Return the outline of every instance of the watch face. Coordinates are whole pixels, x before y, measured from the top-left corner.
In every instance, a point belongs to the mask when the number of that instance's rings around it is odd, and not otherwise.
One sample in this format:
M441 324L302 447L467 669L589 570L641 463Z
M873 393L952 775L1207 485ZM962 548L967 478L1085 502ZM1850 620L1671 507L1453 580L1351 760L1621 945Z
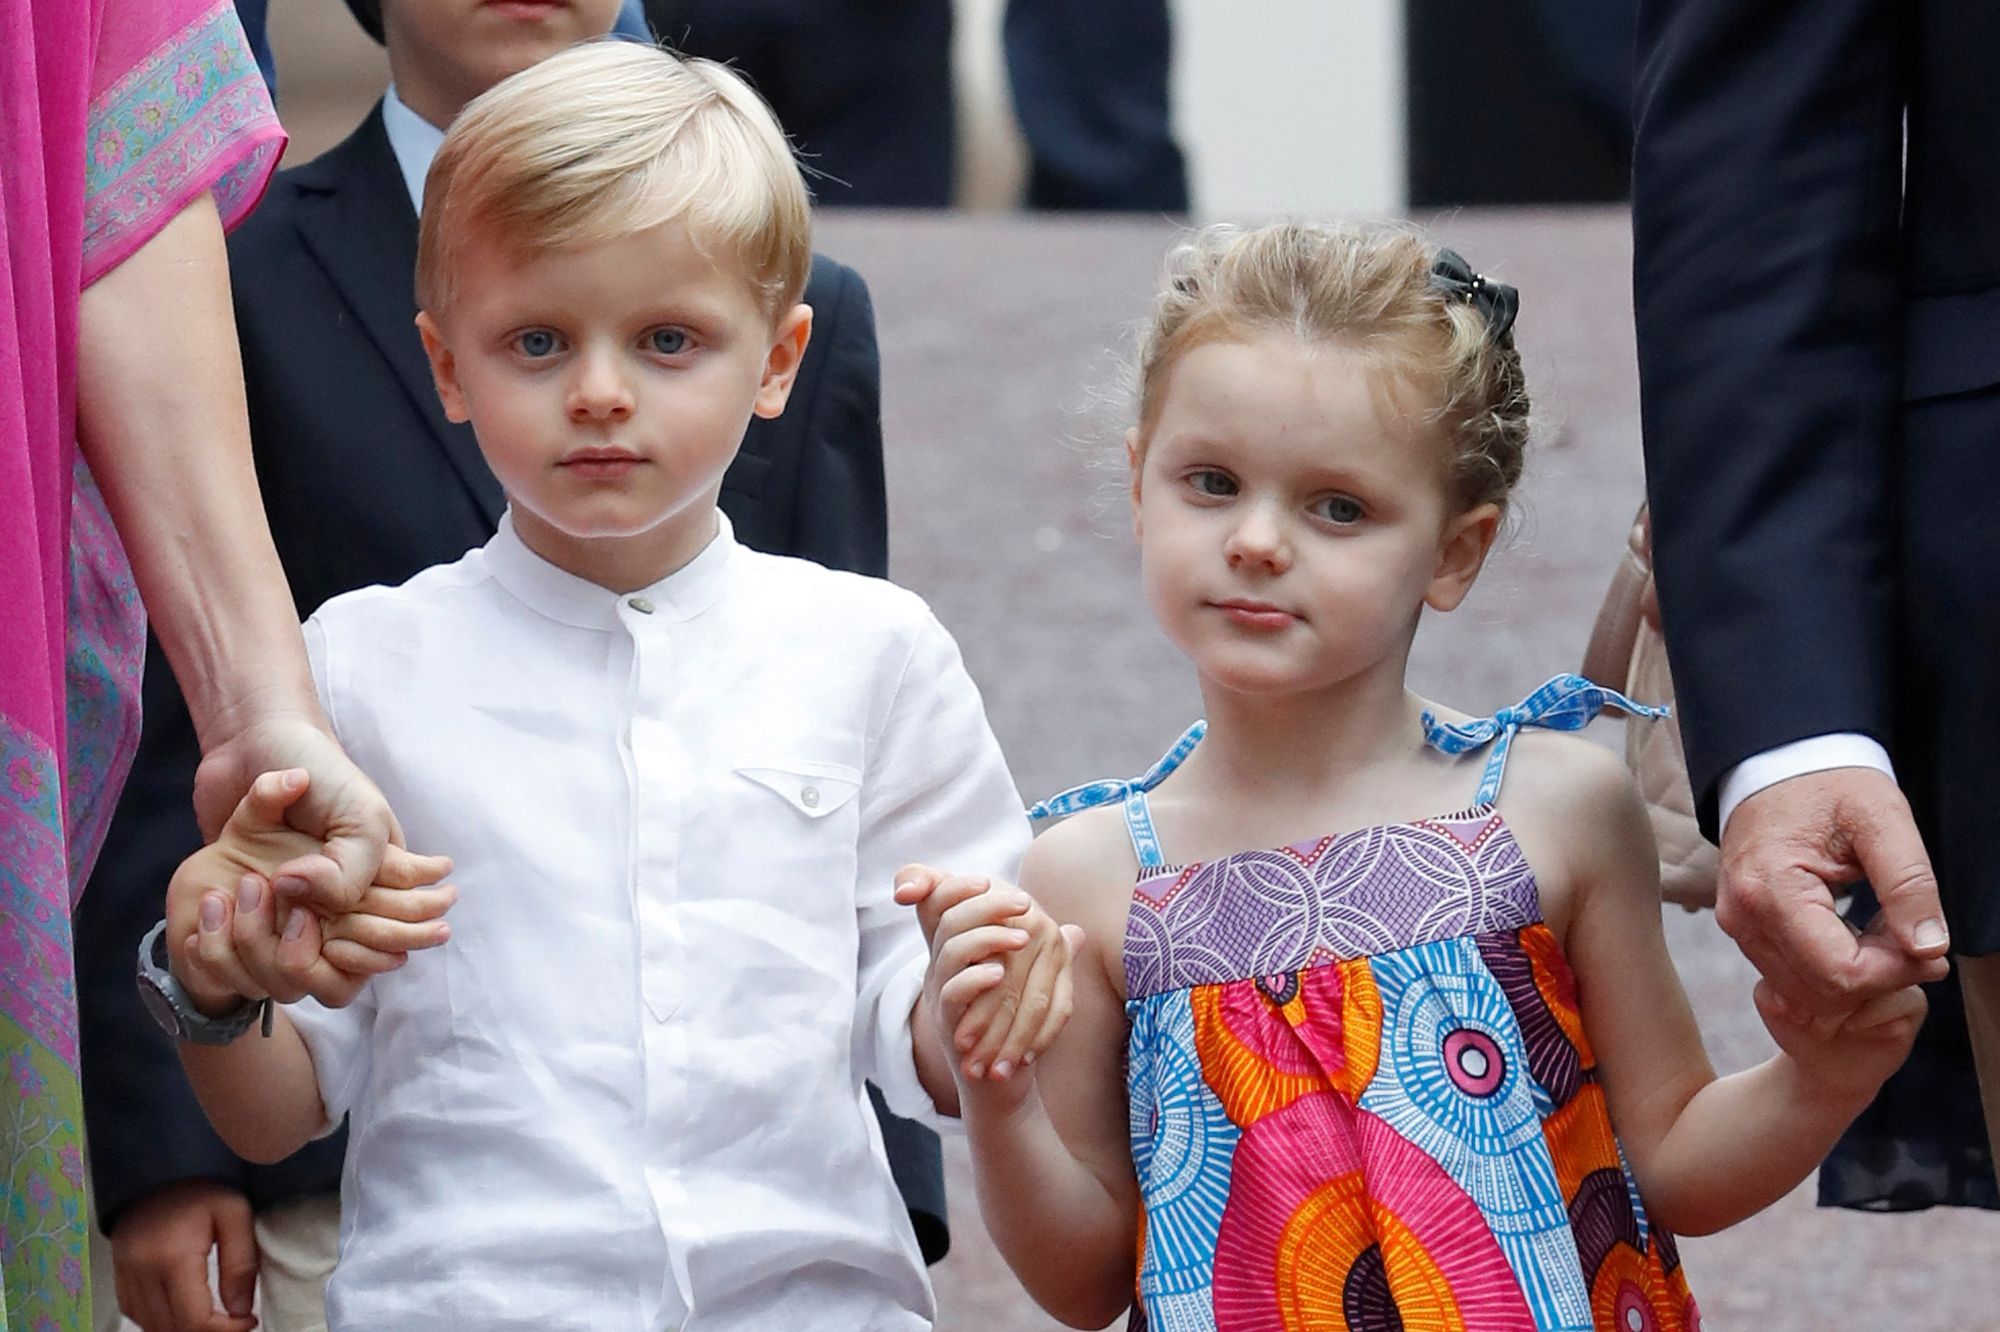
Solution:
M169 1035L177 1036L181 1035L181 1024L172 1004L164 993L148 978L142 978L138 988L143 1005L158 1025Z

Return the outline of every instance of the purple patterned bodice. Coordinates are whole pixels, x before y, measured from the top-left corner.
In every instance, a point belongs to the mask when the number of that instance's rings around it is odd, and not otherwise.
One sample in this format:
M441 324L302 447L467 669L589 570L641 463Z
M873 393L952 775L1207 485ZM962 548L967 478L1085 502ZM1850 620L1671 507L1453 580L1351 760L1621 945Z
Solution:
M1197 986L1297 971L1324 961L1376 955L1427 942L1531 925L1542 918L1534 875L1504 821L1488 806L1411 823L1375 826L1281 849L1235 853L1207 862L1143 872L1135 888L1125 927L1124 965L1128 1000Z

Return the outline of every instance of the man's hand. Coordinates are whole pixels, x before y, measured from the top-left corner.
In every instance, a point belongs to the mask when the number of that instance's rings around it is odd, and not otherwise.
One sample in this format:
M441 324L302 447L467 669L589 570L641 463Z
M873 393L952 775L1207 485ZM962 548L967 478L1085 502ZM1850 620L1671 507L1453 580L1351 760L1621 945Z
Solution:
M299 768L308 775L309 785L284 814L286 824L322 843L317 859L303 857L281 868L273 879L281 901L308 903L325 919L353 910L376 877L387 846L402 844L402 833L382 793L353 763L316 717L286 710L263 714L207 752L197 770L194 799L203 837L212 840L259 774Z
M1723 833L1716 919L1765 979L1780 1014L1821 1023L1842 1022L1871 1001L1946 974L1947 937L1931 864L1904 796L1889 776L1866 768L1841 768L1790 778L1759 791L1736 807ZM1858 936L1835 911L1835 891L1865 877L1881 903L1882 927Z
M120 1215L110 1235L119 1309L146 1332L247 1332L258 1324L251 1312L259 1263L250 1204L241 1192L217 1180L197 1179L173 1183L141 1197ZM216 1250L222 1309L216 1310L209 1285L209 1254Z

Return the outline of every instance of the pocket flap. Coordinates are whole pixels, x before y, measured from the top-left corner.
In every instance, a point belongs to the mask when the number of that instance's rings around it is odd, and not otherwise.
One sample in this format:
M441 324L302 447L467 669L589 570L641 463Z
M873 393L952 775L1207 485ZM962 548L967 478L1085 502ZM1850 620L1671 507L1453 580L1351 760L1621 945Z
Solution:
M849 803L859 791L861 775L859 770L844 764L797 758L769 756L751 756L738 761L733 767L737 773L778 795L799 812L810 818L822 818Z

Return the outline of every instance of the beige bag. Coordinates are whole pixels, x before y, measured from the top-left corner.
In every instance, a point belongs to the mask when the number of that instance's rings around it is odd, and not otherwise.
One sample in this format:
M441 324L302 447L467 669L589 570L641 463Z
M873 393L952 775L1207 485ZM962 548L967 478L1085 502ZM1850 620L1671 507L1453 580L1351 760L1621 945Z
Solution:
M1616 570L1594 626L1580 673L1586 678L1644 704L1672 703L1674 694L1663 638L1651 564L1650 518L1642 504L1629 535L1627 549ZM1663 897L1691 911L1715 905L1718 866L1717 851L1699 832L1683 747L1676 722L1626 721L1624 754L1647 804L1659 850Z

